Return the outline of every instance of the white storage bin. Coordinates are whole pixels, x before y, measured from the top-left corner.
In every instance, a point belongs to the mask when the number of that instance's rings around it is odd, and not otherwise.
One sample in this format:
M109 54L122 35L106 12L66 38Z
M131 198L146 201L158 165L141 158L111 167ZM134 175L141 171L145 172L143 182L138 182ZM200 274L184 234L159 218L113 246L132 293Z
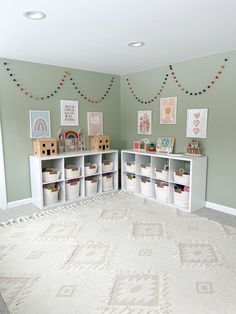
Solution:
M87 163L85 166L85 175L93 175L97 173L98 166L97 164Z
M108 172L113 171L114 167L114 162L112 161L107 160L103 160L102 167L102 171L104 172Z
M168 202L169 186L167 185L163 185L156 183L155 184L155 191L156 199L162 202L168 203L166 202Z
M50 182L58 180L60 176L60 170L55 168L45 168L47 169L43 169L42 174L42 178L43 182Z
M151 165L146 163L141 163L140 167L141 171L141 175L149 177L151 176Z
M68 179L78 178L80 175L80 167L79 167L72 165L66 165L65 172L65 178Z
M135 162L131 161L127 161L125 164L125 171L131 173L135 173Z
M189 192L187 191L176 191L174 188L174 205L179 206L177 207L188 208L189 206Z
M54 191L49 189L43 188L43 192L44 204L45 206L55 204L59 201L58 200L59 189L58 187L56 191Z
M85 184L86 196L90 196L96 194L98 190L98 179L96 178L85 179Z
M190 175L188 174L183 173L178 171L174 171L174 182L179 183L177 184L188 185L190 184Z
M103 175L102 178L103 191L108 191L113 189L113 175L111 174L107 175Z
M67 182L66 183L65 187L66 195L66 199L69 200L76 198L80 197L79 196L80 188L80 181L74 182L69 182L71 181Z
M155 170L156 178L160 180L168 181L169 171L157 168L155 168Z
M141 178L140 181L140 186L141 194L148 196L150 196L151 192L151 182L145 179Z
M126 178L126 189L133 192L136 191L136 177L132 175L128 175L127 173Z

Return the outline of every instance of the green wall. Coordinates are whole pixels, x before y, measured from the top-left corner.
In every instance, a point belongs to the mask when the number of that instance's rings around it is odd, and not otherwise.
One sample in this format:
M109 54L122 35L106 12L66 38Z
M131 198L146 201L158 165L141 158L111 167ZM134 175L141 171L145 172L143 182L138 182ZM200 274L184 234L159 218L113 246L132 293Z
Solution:
M102 97L111 79L112 75L39 64L12 60L0 59L0 117L2 125L3 137L3 144L5 161L7 194L8 202L27 198L31 197L29 167L29 155L33 154L32 145L32 141L29 137L29 109L51 110L51 124L52 136L56 136L60 126L60 99L79 100L79 126L83 128L87 131L87 112L92 111L99 111L103 112L103 116L104 134L111 136L111 140L112 148L121 148L120 143L120 78L116 76L115 82L110 92L102 103L96 104L89 103L78 96L69 79L67 79L63 88L58 92L56 96L46 100L33 100L27 97L20 92L13 83L2 62L7 61L9 66L16 75L16 78L35 95L47 95L50 91L54 91L60 80L63 76L65 70L69 70L71 75L81 88L85 94L93 98L98 98ZM67 127L68 130L73 129L77 129Z
M29 109L51 110L51 118L52 136L56 136L57 132L60 127L60 99L79 100L79 125L87 131L87 111L103 111L104 133L111 136L112 148L132 148L132 141L145 137L137 134L137 110L151 109L153 113L152 136L146 136L155 143L158 136L176 136L175 151L185 151L188 140L186 136L186 117L188 108L209 108L207 139L202 140L208 160L207 189L207 201L231 207L236 208L235 179L236 175L235 158L236 154L235 133L236 106L235 102L236 62L236 51L173 64L173 68L183 86L191 90L197 91L202 89L214 78L217 71L224 62L225 57L229 59L221 76L207 93L197 96L187 95L179 89L171 77L168 66L141 72L129 74L121 77L116 77L115 84L103 103L97 104L92 104L85 101L76 93L69 80L66 81L64 86L56 96L48 100L38 101L30 99L21 93L14 85L2 62L7 61L15 73L17 78L35 94L46 95L50 91L55 89L65 70L69 70L86 94L94 98L101 98L112 76L107 74L79 70L19 61L0 59L0 117L2 125L7 189L8 202L30 197L29 162L28 158L32 153L32 142L29 136ZM161 85L166 73L170 74L161 97L178 96L177 125L159 125L159 98L150 104L141 104L132 96L125 80L129 78L136 93L140 98L147 99L152 97Z
M236 129L236 104L235 100L236 64L236 52L231 52L173 64L173 69L182 85L188 89L197 91L201 90L212 81L221 65L225 63L223 59L228 58L228 61L221 76L214 85L208 92L198 96L190 96L181 91L170 75L170 71L168 66L150 70L126 75L121 77L121 95L122 147L132 148L132 141L145 137L155 142L158 136L175 136L176 140L175 151L186 151L186 143L190 140L186 138L186 117L188 108L208 108L208 124L207 139L202 141L205 149L205 153L208 157L207 192L207 201L231 207L236 208L236 199L235 186L236 168L235 163L236 157L236 143L235 139ZM128 88L126 79L129 79L133 88L138 96L143 99L148 99L152 97L161 86L166 73L169 73L169 78L167 81L166 86L160 97L178 96L177 115L177 125L160 125L160 112L159 98L150 104L141 104L135 99ZM153 114L153 121L152 135L148 136L137 135L137 110L151 109Z

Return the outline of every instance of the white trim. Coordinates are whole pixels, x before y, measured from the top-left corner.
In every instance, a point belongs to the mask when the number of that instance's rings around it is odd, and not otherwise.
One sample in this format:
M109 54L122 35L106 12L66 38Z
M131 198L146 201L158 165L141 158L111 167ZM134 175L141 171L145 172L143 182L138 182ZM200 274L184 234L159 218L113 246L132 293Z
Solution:
M6 208L7 210L7 201L6 188L5 175L4 160L3 147L2 143L2 139L1 122L0 125L0 208L5 210Z
M24 199L15 201L9 202L7 207L8 209L13 208L19 206L27 205L32 203L32 198L26 198L28 199Z
M236 208L233 208L219 204L218 204L211 202L206 201L205 206L208 208L223 212L228 214L235 215L236 217Z

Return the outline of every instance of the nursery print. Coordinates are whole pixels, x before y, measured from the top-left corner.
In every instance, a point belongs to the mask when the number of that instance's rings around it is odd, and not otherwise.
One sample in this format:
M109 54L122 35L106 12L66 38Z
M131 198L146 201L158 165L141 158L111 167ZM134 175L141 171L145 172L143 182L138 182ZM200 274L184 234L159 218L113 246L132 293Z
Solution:
M78 101L66 100L61 100L61 125L64 126L77 126L78 124Z
M87 113L88 123L88 134L89 136L98 135L102 135L103 133L103 117L102 112L89 112Z
M152 119L152 111L150 110L147 110L143 111L138 111L138 134L149 135L151 135Z
M29 109L30 127L30 138L46 137L50 137L51 136L50 117L50 111L30 110Z
M208 109L188 109L187 114L187 124L186 137L197 138L206 138L207 128L207 121Z
M177 97L170 97L166 98L161 98L160 101L160 124L176 124L176 120L177 104Z

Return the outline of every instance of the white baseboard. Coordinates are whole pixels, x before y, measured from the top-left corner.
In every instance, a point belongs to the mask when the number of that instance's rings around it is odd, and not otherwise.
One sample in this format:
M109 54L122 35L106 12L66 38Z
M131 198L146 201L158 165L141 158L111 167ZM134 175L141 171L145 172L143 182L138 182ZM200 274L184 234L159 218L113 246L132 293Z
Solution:
M32 198L28 198L26 199L18 200L16 201L8 202L7 208L9 209L12 208L19 206L27 205L32 203Z
M223 212L228 214L235 215L236 217L236 208L232 208L227 206L222 205L211 202L206 201L205 205L207 208L214 209L214 210Z

